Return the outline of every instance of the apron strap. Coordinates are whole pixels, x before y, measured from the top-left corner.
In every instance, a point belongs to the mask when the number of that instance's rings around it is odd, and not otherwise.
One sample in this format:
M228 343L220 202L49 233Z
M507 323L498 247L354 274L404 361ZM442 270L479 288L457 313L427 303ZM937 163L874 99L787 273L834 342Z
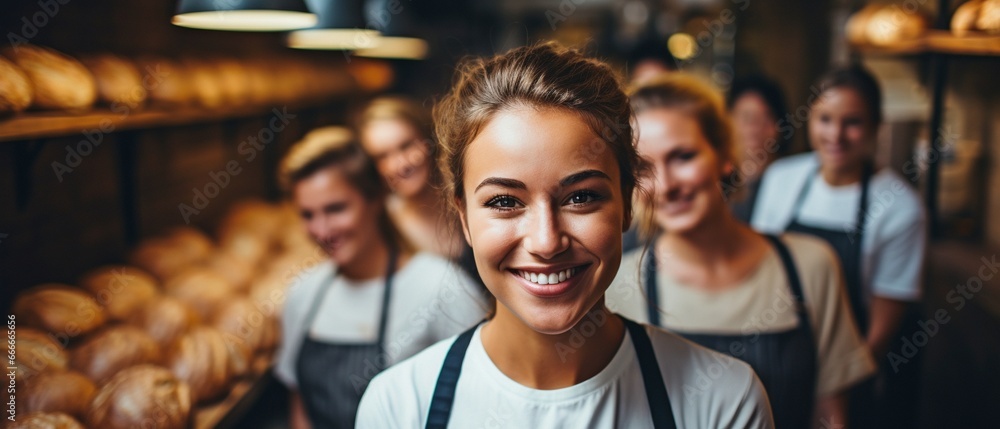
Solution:
M655 428L662 429L676 429L676 423L674 418L670 401L657 361L651 342L645 328L641 325L624 317L621 317L631 337L639 362L649 408Z
M787 246L779 237L769 234L763 236L768 239L778 254L782 262L789 286L791 292L797 304L797 313L799 320L799 326L808 330L811 332L811 323L806 312L804 295L800 277L795 263Z
M656 277L656 266L655 243L648 248L647 258L643 265L644 269L647 311L648 323L654 326L661 326L660 321L660 315L658 306L659 302Z
M477 324L460 335L459 335L450 348L445 358L434 390L426 424L426 429L445 429L449 422L455 397L455 392L466 352L476 329L481 324Z

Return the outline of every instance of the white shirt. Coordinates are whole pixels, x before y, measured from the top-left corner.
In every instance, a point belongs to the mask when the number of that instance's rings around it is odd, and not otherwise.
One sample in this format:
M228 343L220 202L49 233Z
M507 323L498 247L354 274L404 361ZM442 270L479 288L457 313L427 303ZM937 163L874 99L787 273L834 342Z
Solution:
M875 173L869 183L868 205L862 242L861 276L866 298L870 302L870 295L903 301L917 301L921 295L920 280L926 245L926 217L921 200L904 179L890 169L884 168ZM781 233L792 220L794 205L809 176L818 174L818 158L811 152L781 159L773 163L764 174L751 222L752 226L762 232ZM800 224L848 232L855 231L861 189L860 184L832 187L820 176L815 176L799 211L798 220Z
M443 339L457 334L485 318L488 307L480 287L457 266L438 256L428 253L416 253L394 276L388 311L385 342L387 363L392 364L407 358ZM341 276L332 277L334 266L328 261L302 273L289 288L282 319L282 341L276 353L275 376L290 388L298 387L296 364L304 333L307 314L314 301L327 289L316 311L315 319L308 329L311 339L332 343L372 343L376 341L383 295L385 290L383 278L360 282L352 282Z
M472 337L457 385L449 428L641 428L652 427L652 420L636 352L627 330L621 345L609 364L594 377L573 386L552 390L539 390L524 386L509 378L498 369L486 353L480 337L480 326ZM768 399L760 381L745 363L708 350L659 329L646 326L670 400L671 408L679 428L772 428L773 424ZM421 428L425 426L432 396L443 361L454 340L450 339L435 345L375 377L362 398L357 421L357 428Z

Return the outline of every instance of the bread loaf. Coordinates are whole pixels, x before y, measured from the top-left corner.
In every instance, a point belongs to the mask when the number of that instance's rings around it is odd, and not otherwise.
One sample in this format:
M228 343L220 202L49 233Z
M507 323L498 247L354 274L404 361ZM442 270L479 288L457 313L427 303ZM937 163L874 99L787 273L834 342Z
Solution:
M23 383L18 392L20 400L18 404L21 412L27 413L44 412L61 412L80 419L85 418L90 402L96 393L96 387L93 382L81 373L73 371L55 371L43 373Z
M33 89L27 75L17 65L3 57L0 57L0 115L5 115L20 112L25 110L31 105Z
M4 49L3 55L10 59L22 69L30 81L33 88L32 107L38 109L84 109L93 105L97 97L97 88L92 74L78 61L64 54L48 48L28 44Z
M87 417L87 423L91 428L114 429L128 429L144 427L155 427L159 429L186 429L191 421L191 412L192 404L190 390L186 383L177 379L168 369L150 365L140 365L123 370L116 375L106 384L100 388L90 405Z
M176 377L189 385L195 402L203 402L218 398L227 391L232 373L229 353L224 335L216 329L207 327L197 327L190 332L181 337L170 349L167 366Z
M214 313L223 303L233 298L237 291L235 287L220 275L206 268L197 267L187 270L169 280L164 286L167 294L184 302L193 308L198 314L202 320L211 320Z
M125 325L120 325L108 328L89 337L80 345L72 350L70 354L70 367L82 373L97 383L103 383L120 371L131 366L150 363L157 363L161 360L160 347L151 337L137 327Z
M13 306L13 312L16 316L18 321L28 327L34 327L52 334L66 336L71 338L94 331L105 323L107 316L104 310L91 295L83 290L66 285L53 283L36 286L21 293L16 299Z
M105 266L90 271L81 278L80 285L94 295L98 303L103 306L112 320L121 321L127 320L137 309L157 296L158 292L156 280L149 274L136 267L124 266Z
M19 417L15 422L8 422L4 429L86 429L84 426L67 414L66 413L35 413Z
M180 300L167 296L159 296L157 299L146 303L129 318L129 323L143 330L161 346L161 350L166 350L182 335L186 333L200 322L200 316L191 306Z
M102 103L115 106L122 105L132 109L136 109L143 105L148 96L148 92L144 86L142 75L134 63L121 57L109 54L81 58L81 62L85 65L94 77L97 85L98 100Z
M22 327L15 332L16 340L16 380L21 381L27 381L44 372L65 370L68 366L69 356L60 343L47 333L32 328Z

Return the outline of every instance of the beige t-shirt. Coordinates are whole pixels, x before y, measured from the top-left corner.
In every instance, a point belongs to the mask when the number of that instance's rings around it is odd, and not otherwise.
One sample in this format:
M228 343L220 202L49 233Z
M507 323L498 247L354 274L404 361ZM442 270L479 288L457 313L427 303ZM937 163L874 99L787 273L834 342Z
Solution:
M785 331L798 325L795 307L783 265L776 251L771 249L760 265L738 286L721 291L710 291L679 283L662 272L657 272L657 281L661 324L667 329L687 333L726 334L753 334ZM794 233L782 235L782 239L788 247L800 276L807 312L811 321L818 358L817 397L834 394L874 373L875 363L854 322L835 252L819 239ZM618 274L606 294L607 305L611 310L641 323L648 323L646 299L640 263L648 256L641 248L624 255ZM658 265L671 263L668 257L659 259Z

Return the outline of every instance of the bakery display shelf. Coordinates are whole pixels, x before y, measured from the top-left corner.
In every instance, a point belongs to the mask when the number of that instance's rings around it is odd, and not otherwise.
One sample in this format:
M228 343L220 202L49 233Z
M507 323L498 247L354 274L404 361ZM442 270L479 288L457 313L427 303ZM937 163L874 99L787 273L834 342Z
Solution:
M923 36L917 39L902 41L886 45L874 45L868 44L852 45L853 49L862 54L880 56L900 56L926 54L936 54L966 56L1000 56L1000 35L993 35L975 32L960 36L946 30L930 30Z
M194 107L172 108L148 108L125 114L104 108L98 108L77 114L62 112L29 112L0 120L0 142L20 141L72 136L85 137L85 133L99 133L103 134L126 130L147 129L215 122L231 119L267 115L275 108L280 110L286 106L276 102L272 105L243 106L209 109ZM303 103L288 104L288 110L293 110L320 106L326 104L321 102Z
M199 407L195 409L192 428L196 429L233 428L255 403L267 387L274 380L269 367L265 372L236 382L226 397L216 402Z

